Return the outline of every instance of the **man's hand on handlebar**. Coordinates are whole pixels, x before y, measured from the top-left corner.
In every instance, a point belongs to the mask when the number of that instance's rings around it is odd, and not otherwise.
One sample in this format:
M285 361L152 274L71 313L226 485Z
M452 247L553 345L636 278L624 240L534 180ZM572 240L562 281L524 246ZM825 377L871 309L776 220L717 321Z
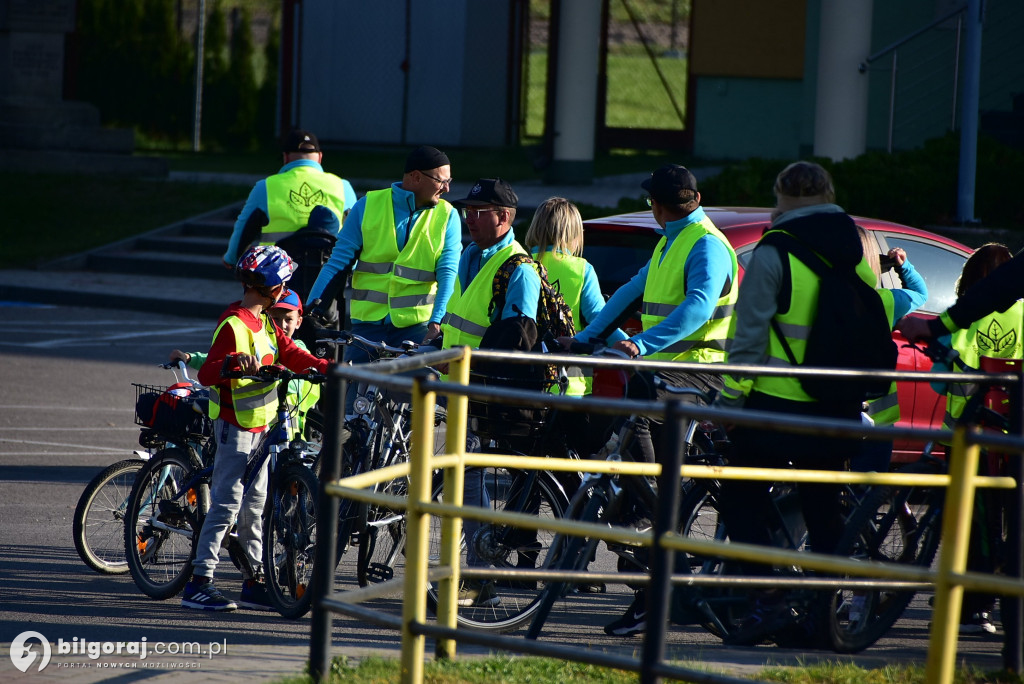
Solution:
M425 345L429 343L441 335L442 331L440 324L435 322L429 322L428 324L427 331L421 343Z
M639 347L636 344L629 340L622 340L616 343L609 349L626 354L630 359L637 357L640 353Z

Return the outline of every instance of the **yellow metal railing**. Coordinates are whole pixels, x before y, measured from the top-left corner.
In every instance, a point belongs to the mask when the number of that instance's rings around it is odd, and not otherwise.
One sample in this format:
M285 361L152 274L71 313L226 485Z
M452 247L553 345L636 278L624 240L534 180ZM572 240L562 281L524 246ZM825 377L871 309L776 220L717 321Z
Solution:
M893 585L921 586L934 584L936 593L926 669L928 682L951 682L955 665L959 618L964 588L1024 597L1024 581L966 571L966 556L976 487L1012 489L1018 485L1012 478L977 476L980 443L994 445L1005 451L1024 452L1024 441L1010 437L986 435L960 427L953 432L948 474L870 473L683 465L679 477L947 487L941 545L936 570L893 563L865 562L828 555L736 543L723 544L686 538L669 531L655 540L653 534L563 519L542 519L529 514L462 506L464 468L493 466L560 471L660 476L662 466L655 464L472 453L465 452L469 397L606 413L623 413L622 401L568 398L516 390L497 391L468 385L471 356L496 358L497 354L464 348L416 356L422 364L449 363L449 382L391 377L360 369L337 369L337 375L412 392L413 422L410 462L323 484L324 495L380 504L407 513L405 577L344 594L345 602L327 594L314 601L314 611L333 609L370 618L369 612L352 607L354 603L401 590L403 597L402 630L402 682L422 682L426 631L437 635L437 656L455 658L457 631L457 599L460 575L473 576L483 571L459 568L462 518L634 544L655 545L672 550L774 564L795 564L811 570L892 581ZM830 436L909 437L923 440L950 435L948 431L868 427L837 421L812 421L750 411L730 411L697 406L676 408L685 415L722 423L765 424ZM449 397L445 454L434 455L434 416L438 392ZM440 566L430 568L427 545L430 515L442 518ZM404 475L409 477L408 499L365 490ZM528 652L533 650L508 637L475 634L472 641ZM438 583L436 627L427 626L426 587L431 580ZM315 677L328 673L322 647L313 661L318 636L313 633L310 665ZM444 469L444 503L430 501L434 470ZM968 381L1001 376L962 374L928 374L929 379ZM552 579L584 573L514 571L524 578ZM627 408L634 413L659 413L659 402L634 402ZM571 357L575 365L613 365L606 359ZM895 378L920 380L925 373L887 373ZM518 356L536 362L536 355L500 354L502 361ZM687 577L688 584L702 584L702 578ZM1006 375L1005 382L1016 382L1016 376ZM665 365L631 363L631 367ZM756 578L734 578L757 584ZM673 670L659 665L659 673ZM676 370L688 364L671 364ZM856 587L857 580L843 581Z

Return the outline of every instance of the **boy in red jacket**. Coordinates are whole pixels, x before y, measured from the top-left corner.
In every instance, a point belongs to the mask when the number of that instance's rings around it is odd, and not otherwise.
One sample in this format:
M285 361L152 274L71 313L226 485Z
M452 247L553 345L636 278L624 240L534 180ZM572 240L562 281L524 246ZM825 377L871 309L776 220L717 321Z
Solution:
M262 514L265 502L269 460L265 463L243 498L243 481L247 460L260 435L275 417L277 401L276 383L222 378L222 369L240 369L247 375L254 374L262 365L281 364L297 373L312 368L325 373L328 363L301 349L275 324L267 313L286 292L286 285L296 267L285 251L273 246L256 246L247 251L236 265L235 275L244 285L243 299L230 306L221 317L207 358L198 372L198 381L211 388L210 417L215 420L216 455L211 484L211 506L199 536L191 581L187 583L182 600L182 607L213 611L230 611L240 606L258 610L271 610L262 576L245 577L238 603L229 600L214 586L213 579L223 538L237 517L237 533L251 567L260 568L262 558Z

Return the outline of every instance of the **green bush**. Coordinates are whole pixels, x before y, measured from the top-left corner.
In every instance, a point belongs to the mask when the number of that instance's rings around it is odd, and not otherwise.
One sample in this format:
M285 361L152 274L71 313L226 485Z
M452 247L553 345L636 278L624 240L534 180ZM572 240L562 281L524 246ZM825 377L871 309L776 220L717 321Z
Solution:
M959 160L959 137L951 134L928 142L920 148L891 154L873 150L853 159L836 162L826 159L813 159L831 171L836 187L837 203L852 213L920 227L956 225ZM1024 177L1024 152L1007 147L987 137L979 139L974 214L986 227L1024 230L1024 203L1013 199L1019 191L1016 179ZM710 205L773 206L775 201L771 190L776 174L791 161L753 158L726 167L720 174L703 182L700 187L705 203Z
M195 35L184 35L178 28L177 15L178 3L174 0L80 0L75 42L79 55L75 97L98 106L104 125L134 128L141 138L157 147L184 148L191 143L194 115ZM209 2L204 41L202 136L203 148L224 151L249 151L274 138L275 102L267 103L267 93L274 94L276 101L278 40L276 34L266 48L265 75L258 74L249 7L233 12L233 27L231 31L222 1Z

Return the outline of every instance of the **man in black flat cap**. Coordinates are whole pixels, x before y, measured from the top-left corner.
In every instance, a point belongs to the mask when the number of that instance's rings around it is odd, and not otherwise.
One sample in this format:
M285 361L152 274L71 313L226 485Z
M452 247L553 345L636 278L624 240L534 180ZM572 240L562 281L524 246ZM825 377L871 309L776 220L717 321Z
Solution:
M277 173L257 182L251 191L236 221L226 250L222 258L225 267L233 269L238 259L250 245L255 243L271 245L290 236L313 221L335 237L347 212L357 202L356 194L349 181L324 171L322 166L323 154L317 138L311 131L293 128L281 140L283 165ZM311 220L311 214L317 206L327 208L330 213L321 208Z
M440 334L440 324L453 289L461 250L461 222L457 212L441 195L449 189L452 178L449 158L441 151L431 146L420 146L407 156L403 178L386 189L369 192L357 201L345 221L330 258L321 271L307 296L313 316L326 311L344 285L347 272L352 271L351 297L349 303L350 331L364 337L398 346L405 340L428 341ZM344 360L360 364L376 357L353 344L345 347ZM350 413L356 385L351 382L345 413Z

